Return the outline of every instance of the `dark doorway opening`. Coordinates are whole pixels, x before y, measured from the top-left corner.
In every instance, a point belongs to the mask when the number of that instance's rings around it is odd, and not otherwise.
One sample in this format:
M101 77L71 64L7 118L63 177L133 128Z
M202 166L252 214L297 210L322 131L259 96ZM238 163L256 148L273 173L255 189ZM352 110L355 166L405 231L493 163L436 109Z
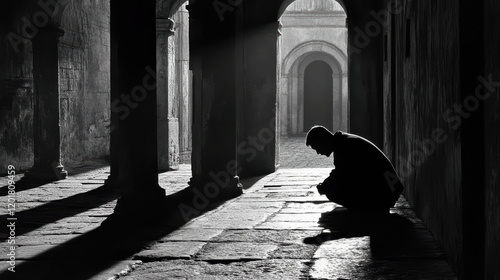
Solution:
M333 127L333 71L327 63L322 61L315 61L310 63L305 70L304 77L304 132L307 132L313 125L322 125L332 131Z

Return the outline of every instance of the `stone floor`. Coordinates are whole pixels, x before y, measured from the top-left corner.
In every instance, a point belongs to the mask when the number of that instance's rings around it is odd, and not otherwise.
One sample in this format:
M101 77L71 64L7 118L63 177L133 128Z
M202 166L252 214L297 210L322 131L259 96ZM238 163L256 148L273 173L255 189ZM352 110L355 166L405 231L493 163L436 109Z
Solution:
M391 215L383 216L350 212L318 195L314 186L330 173L330 168L303 168L302 162L327 167L326 162L314 162L315 152L300 146L304 143L294 138L281 146L297 148L281 151L282 169L267 176L243 180L244 192L241 196L224 201L207 199L186 188L190 175L189 165L181 165L180 170L160 174L160 185L165 188L167 195L165 203L169 207L163 219L148 219L148 208L130 217L129 221L118 225L105 222L112 213L118 197L118 192L101 187L110 172L105 162L94 162L71 169L69 179L51 183L21 181L22 174L16 176L16 207L14 216L8 216L6 211L8 202L7 187L0 187L0 201L4 205L1 218L8 224L8 218L15 217L15 243L15 273L8 271L11 250L5 225L0 232L0 279L233 279L456 279L432 235L415 215L410 205L401 197ZM0 185L7 186L7 178L1 178Z
M282 135L279 156L280 168L312 168L310 167L318 168L333 168L333 158L331 157L328 158L324 156L318 155L315 150L305 145L305 136L297 136L283 137Z

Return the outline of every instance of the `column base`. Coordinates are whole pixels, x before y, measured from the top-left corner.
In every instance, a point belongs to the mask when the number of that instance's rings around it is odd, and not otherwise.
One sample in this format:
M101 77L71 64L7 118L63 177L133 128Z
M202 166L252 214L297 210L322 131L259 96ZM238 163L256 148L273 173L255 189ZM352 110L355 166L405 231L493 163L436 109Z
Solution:
M64 168L64 166L59 163L52 163L51 165L43 164L35 164L31 169L26 172L24 177L27 179L36 179L54 181L62 180L67 178L68 172Z
M113 189L118 189L119 185L120 185L117 177L113 175L109 175L107 179L105 180L104 185L106 188Z
M152 223L155 221L160 221L169 215L166 200L165 192L158 184L157 189L155 189L146 194L142 193L132 194L133 193L124 194L119 198L113 212L103 223L104 226L121 227L129 227L133 221L139 221L147 223Z

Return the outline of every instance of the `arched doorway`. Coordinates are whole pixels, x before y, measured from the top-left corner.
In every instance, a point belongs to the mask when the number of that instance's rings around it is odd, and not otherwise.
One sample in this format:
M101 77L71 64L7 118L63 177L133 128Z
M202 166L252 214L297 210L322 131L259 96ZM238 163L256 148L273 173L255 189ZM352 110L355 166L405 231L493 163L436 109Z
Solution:
M322 80L331 80L332 87L329 91L328 100L323 99L321 105L329 106L329 110L321 114L330 116L330 121L324 123L333 130L338 130L349 131L348 120L349 116L348 107L347 68L347 60L345 55L340 51L334 47L326 48L331 45L320 42L316 44L309 43L305 46L301 46L298 50L292 52L284 61L283 68L283 77L280 82L281 91L284 95L281 99L280 108L282 127L281 135L299 135L309 130L312 123L317 124L321 124L315 121L309 122L305 120L306 109L305 106L306 91L305 74L307 68L315 62L326 64L325 70L320 70L320 75L328 75L328 78L322 78Z
M319 60L311 63L306 67L304 74L304 124L303 131L306 132L314 125L322 125L332 131L334 129L333 118L333 81L332 70L326 62Z

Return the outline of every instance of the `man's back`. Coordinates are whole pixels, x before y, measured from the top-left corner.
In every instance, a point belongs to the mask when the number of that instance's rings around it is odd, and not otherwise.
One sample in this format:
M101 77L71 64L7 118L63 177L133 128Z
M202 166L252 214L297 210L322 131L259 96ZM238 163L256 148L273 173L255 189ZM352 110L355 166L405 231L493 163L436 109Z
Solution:
M386 171L395 172L391 163L384 153L370 141L362 137L352 134L346 133L338 130L334 135L333 139L334 155L334 160L335 168L339 171L360 175L369 173L370 174L384 174Z

